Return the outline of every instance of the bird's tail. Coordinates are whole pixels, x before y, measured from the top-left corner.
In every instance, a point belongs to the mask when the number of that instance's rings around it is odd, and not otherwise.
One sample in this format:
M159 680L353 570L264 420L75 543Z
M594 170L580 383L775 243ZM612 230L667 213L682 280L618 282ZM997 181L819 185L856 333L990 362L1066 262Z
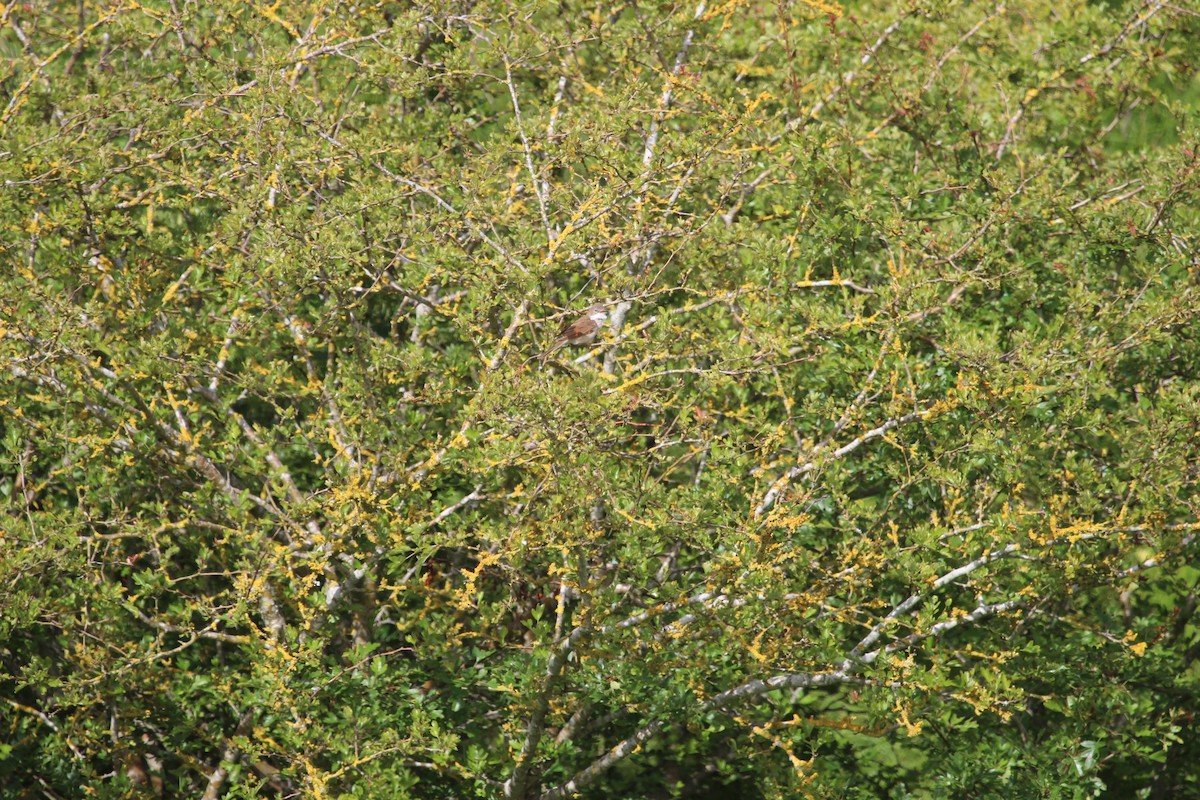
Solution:
M565 342L560 341L556 341L538 356L539 364L545 365L544 364L548 358L560 350L565 346Z

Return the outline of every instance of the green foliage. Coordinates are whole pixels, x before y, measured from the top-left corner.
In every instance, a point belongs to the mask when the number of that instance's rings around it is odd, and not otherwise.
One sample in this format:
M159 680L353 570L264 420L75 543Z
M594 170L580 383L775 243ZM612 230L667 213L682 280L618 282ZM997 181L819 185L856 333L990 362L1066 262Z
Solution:
M42 1L0 10L0 371L0 576L0 797L630 797L1168 797L1199 793L1197 593L1199 342L1197 14L1169 3L732 3L686 7L495 2L266 4ZM594 344L539 359L561 324L599 300L611 316Z

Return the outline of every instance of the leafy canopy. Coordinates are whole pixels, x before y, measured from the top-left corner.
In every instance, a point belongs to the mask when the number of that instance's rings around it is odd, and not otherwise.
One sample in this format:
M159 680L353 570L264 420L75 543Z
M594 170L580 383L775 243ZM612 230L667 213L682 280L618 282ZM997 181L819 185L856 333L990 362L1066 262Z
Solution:
M1200 792L1197 710L1196 539L1200 397L1196 250L1200 17L1184 3L740 2L698 4L243 2L37 1L0 10L0 249L0 576L0 796L382 797L1165 797ZM561 325L596 300L609 304L609 322L594 345L537 359Z

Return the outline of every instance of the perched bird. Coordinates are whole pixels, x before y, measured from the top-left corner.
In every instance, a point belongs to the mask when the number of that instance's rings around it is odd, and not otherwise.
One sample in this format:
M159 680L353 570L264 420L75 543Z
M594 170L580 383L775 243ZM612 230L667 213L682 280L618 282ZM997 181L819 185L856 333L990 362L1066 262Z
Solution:
M604 304L597 303L586 309L581 316L563 327L557 335L549 348L539 357L543 364L549 356L561 349L568 346L580 346L592 343L595 339L608 315L608 311Z

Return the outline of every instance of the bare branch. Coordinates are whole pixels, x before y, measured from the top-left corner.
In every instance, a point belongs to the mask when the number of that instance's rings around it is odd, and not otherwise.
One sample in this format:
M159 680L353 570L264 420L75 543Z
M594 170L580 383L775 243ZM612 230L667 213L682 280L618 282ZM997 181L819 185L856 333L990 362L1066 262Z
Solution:
M862 444L881 437L891 430L914 421L924 419L933 406L923 410L911 413L892 419L856 438L825 456L821 456L819 452L814 451L808 461L790 468L786 473L774 481L761 502L754 510L754 517L759 517L773 506L779 495L792 480L815 469L820 465L842 458L860 447Z
M569 657L580 640L591 632L591 627L581 626L572 631L570 635L562 640L548 662L541 687L534 699L534 706L526 728L526 735L517 759L513 774L504 784L504 793L506 797L515 798L525 797L534 755L543 733L545 724L545 718L550 706L551 694Z
M785 127L786 133L815 121L823 109L837 97L841 92L852 84L858 75L855 71L848 71L841 80L821 101L817 102L806 115L790 120ZM867 48L860 60L861 67L866 67L886 42L908 16L912 14L911 10L906 12L883 30L873 45Z
M664 89L660 97L656 116L652 120L651 125L644 148L642 160L642 166L648 168L652 162L660 131L660 120L670 107L673 96L673 82L681 72L694 35L694 29L688 29L685 34L683 42L676 56L671 72L666 78ZM705 0L701 0L694 14L694 19L698 19L702 16L706 6Z
M417 191L433 199L437 205L454 216L472 232L477 237L501 255L507 262L516 267L523 273L528 274L528 269L502 245L491 237L473 221L441 197L437 192L422 184L395 174L382 164L374 161L374 166L394 181Z
M547 185L539 180L534 167L529 141L525 131L525 127L515 86L512 76L511 63L506 54L504 61L506 80L512 102L517 129L523 146L525 162L531 183L531 187L538 201L540 214L548 241L552 244L556 237L547 215Z
M887 626L916 607L928 596L928 592L917 592L896 605L885 617L881 619L863 639L850 651L842 665L843 670L849 670L853 663L858 660L867 649L873 646ZM966 575L982 566L1003 558L1007 557L1019 549L1017 544L1010 544L1000 549L986 554L941 576L931 584L931 590L939 588Z

